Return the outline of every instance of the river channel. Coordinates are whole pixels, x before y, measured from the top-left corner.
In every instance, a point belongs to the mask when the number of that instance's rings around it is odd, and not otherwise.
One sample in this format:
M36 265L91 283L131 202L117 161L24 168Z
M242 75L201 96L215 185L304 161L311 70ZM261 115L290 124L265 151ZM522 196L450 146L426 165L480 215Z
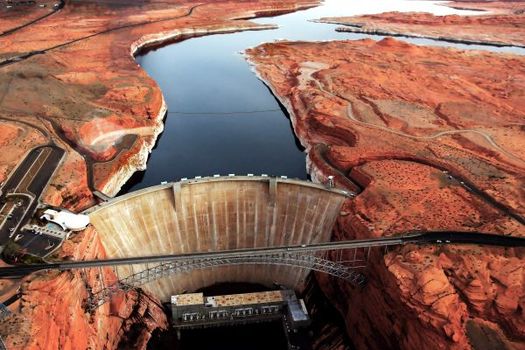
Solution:
M366 2L358 0L328 0L318 7L281 16L256 19L257 23L279 25L277 30L249 31L192 38L151 51L137 57L137 61L160 86L168 105L168 114L165 121L165 129L149 159L146 171L135 174L122 191L127 192L158 184L163 181L174 181L184 177L209 176L216 174L257 174L280 175L303 179L307 178L305 155L294 135L286 112L265 85L256 76L242 54L248 48L262 43L285 39L311 41L355 39L369 38L380 40L381 36L335 32L336 25L316 23L311 21L322 17L367 14L391 11L427 11L438 15L455 14L472 15L480 12L458 10L446 7L440 2L401 0L377 0ZM415 44L447 46L465 49L488 49L500 52L515 52L519 49L456 44L424 39L402 39Z

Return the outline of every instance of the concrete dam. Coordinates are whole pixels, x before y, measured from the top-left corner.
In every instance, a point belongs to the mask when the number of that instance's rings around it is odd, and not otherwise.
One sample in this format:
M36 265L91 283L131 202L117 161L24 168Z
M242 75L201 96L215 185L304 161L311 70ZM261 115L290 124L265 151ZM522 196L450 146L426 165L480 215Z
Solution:
M264 176L228 176L220 177L199 178L155 186L121 196L87 211L93 224L100 236L109 258L123 258L137 256L215 251L236 249L317 243L329 241L333 226L348 192L305 181ZM308 272L295 267L270 265L236 265L216 267L165 277L142 286L145 290L163 301L168 301L170 296L224 282L245 282L258 283L270 286L276 283L297 289L301 288ZM118 267L117 272L121 279L134 273L129 267Z

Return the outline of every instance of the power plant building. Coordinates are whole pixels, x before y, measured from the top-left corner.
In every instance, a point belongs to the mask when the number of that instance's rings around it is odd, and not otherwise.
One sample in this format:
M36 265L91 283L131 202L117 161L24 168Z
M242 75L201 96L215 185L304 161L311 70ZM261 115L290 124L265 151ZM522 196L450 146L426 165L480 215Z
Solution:
M176 295L171 297L171 305L173 320L173 326L177 330L252 323L281 320L285 321L291 329L297 329L308 326L310 322L307 310L302 300L297 298L293 290L279 290L262 292L213 296L204 297L203 293L196 293Z

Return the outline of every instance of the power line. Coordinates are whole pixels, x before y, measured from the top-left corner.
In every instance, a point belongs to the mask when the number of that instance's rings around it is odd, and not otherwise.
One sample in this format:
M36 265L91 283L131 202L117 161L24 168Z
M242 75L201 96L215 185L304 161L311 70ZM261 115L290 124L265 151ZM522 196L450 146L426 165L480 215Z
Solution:
M218 112L197 112L175 111L171 111L167 113L169 114L175 114L196 115L220 115L241 114L250 114L266 112L270 112L281 111L281 109L268 109L264 110L260 110L242 111Z

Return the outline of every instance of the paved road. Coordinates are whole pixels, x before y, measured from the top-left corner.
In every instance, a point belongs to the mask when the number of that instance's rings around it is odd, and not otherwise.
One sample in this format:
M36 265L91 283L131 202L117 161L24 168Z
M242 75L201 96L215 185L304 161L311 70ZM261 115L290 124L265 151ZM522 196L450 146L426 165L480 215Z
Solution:
M2 187L2 194L1 198L4 198L10 194L28 194L38 197L45 188L49 179L59 164L65 152L59 147L52 145L47 145L35 148L29 152L25 159L21 162Z
M346 101L348 104L346 110L347 117L354 122L369 127L385 131L397 135L418 140L431 140L439 138L443 136L466 133L473 133L482 136L495 150L520 163L525 165L525 160L515 155L498 144L489 133L483 130L475 129L470 129L448 130L437 132L431 135L419 136L406 133L391 128L360 120L355 117L353 113L353 103L346 97L338 93L329 90L318 80L312 77L312 75L325 67L319 67L319 69L310 69L302 75L306 79L317 86L318 90L333 97ZM375 106L372 101L365 100L373 110L376 110Z
M22 29L32 25L38 22L43 20L48 17L58 12L63 8L65 4L65 0L61 0L56 3L58 5L54 7L54 3L50 2L45 5L49 6L53 6L52 7L51 11L44 15L28 22L19 26L9 29L1 33L0 32L0 37L9 35L14 33Z
M137 23L133 23L125 25L107 29L99 32L75 39L43 49L24 53L17 56L10 57L0 62L0 67L6 66L20 62L25 60L31 57L36 55L45 54L50 51L56 50L76 43L82 41L90 39L94 37L102 35L116 31L124 29L137 27L146 25L151 24L165 22L183 18L191 16L195 10L199 7L206 5L207 4L198 4L189 8L186 13L178 16L171 17L155 20L146 21L142 21Z
M18 186L18 184L27 172L31 166L36 160L40 155L43 148L37 148L32 150L18 166L5 183L2 187L2 194L4 194L10 190L14 191Z
M4 304L6 306L8 306L17 301L21 296L19 292L17 292L4 301L1 303Z
M47 145L33 149L29 153L13 172L0 190L0 245L4 245L10 240L15 240L17 244L32 254L42 256L50 251L45 249L51 244L57 245L55 237L48 238L44 235L36 235L22 228L33 216L38 204L38 200L61 161L65 153L63 149L53 145Z
M485 138L490 145L497 151L525 165L525 160L515 155L511 152L505 149L496 143L490 134L484 131L475 129L449 130L438 132L429 136L417 136L409 134L386 127L359 120L353 115L352 106L352 101L339 93L331 91L330 87L326 87L320 82L311 76L323 67L311 69L304 69L301 76L304 81L303 84L311 82L317 86L318 90L335 98L340 99L348 103L346 110L348 118L354 122L365 126L370 127L408 138L426 140L430 140L438 138L442 136L460 133L473 133L478 134ZM474 184L456 173L451 175L452 179L467 190L477 195L486 202L514 219L520 223L525 225L525 218L519 213L505 204L500 202L493 197L474 185ZM425 163L419 162L450 173L449 169L441 168L435 164ZM373 109L376 106L370 105ZM394 159L391 156L387 159ZM345 178L349 178L343 174Z
M25 265L0 268L0 278L6 278L21 277L40 270L58 270L62 271L76 269L124 265L171 262L211 258L215 259L259 255L264 254L268 255L291 252L301 252L307 253L335 250L375 247L395 246L409 244L476 244L506 247L525 247L525 238L474 232L460 232L444 231L442 232L413 232L404 236L323 243L307 245L272 247L211 252L137 257L101 260L79 261L71 261L45 264Z

